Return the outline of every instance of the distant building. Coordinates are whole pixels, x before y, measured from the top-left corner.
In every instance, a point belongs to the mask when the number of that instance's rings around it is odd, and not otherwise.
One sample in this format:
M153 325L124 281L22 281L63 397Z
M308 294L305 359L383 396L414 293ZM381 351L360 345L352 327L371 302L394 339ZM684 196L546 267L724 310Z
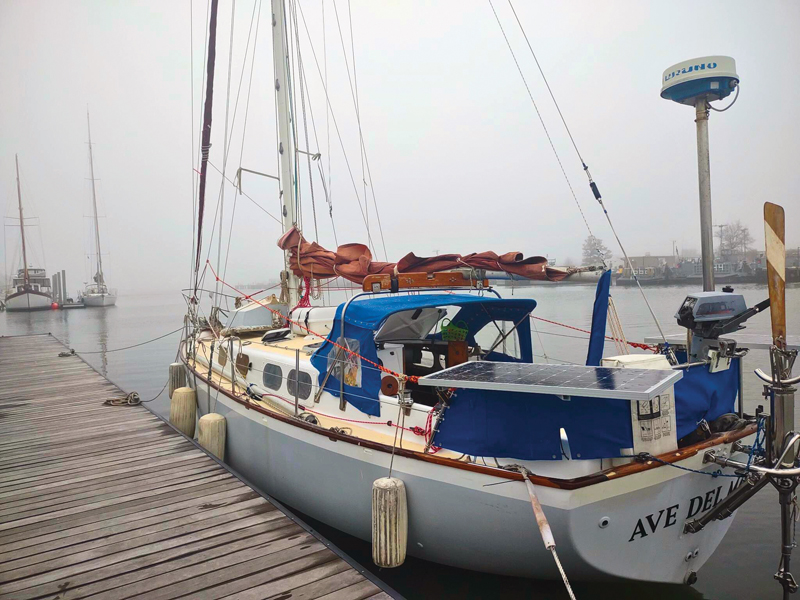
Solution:
M661 275L665 270L665 268L673 269L677 267L680 260L687 260L673 255L653 255L647 254L643 256L635 256L629 257L632 265L638 276L650 276ZM623 277L627 278L631 278L631 269L625 263L622 273Z

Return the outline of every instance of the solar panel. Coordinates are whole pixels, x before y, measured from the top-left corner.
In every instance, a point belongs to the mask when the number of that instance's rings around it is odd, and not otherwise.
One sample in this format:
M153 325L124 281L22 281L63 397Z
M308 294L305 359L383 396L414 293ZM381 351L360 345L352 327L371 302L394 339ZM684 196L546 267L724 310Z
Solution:
M682 376L682 371L672 370L590 367L575 365L561 365L476 361L461 364L421 378L418 384L427 386L535 393L644 401L652 399L677 382Z
M722 339L731 339L735 341L739 347L754 349L769 349L772 344L772 336L768 334L744 333L731 333L722 335ZM666 335L667 341L672 345L686 346L686 333L680 334L670 334ZM787 335L787 344L789 349L800 350L800 335ZM652 344L662 343L664 339L659 336L647 336L644 340L645 343Z

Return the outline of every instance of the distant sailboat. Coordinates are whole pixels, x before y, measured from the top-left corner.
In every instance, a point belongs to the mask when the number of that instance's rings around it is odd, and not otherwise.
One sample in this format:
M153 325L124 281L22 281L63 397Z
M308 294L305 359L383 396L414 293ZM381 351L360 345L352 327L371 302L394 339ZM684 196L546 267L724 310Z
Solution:
M87 123L89 143L89 153L91 174L93 207L94 227L94 237L96 261L96 268L92 283L87 284L83 296L83 304L88 307L102 307L115 305L117 297L116 291L108 288L105 281L103 273L100 240L96 195L95 181L93 163L93 155L90 124L88 110L87 113Z
M7 311L33 311L50 309L53 302L51 291L50 281L44 268L29 268L27 253L19 173L18 158L15 154L19 217L22 251L22 267L12 281L12 287L6 292L5 305Z

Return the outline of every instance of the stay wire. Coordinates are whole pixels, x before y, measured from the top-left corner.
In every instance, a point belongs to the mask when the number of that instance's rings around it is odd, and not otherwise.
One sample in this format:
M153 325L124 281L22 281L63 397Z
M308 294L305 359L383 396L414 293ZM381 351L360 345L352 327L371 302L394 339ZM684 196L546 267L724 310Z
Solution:
M364 196L365 206L368 207L367 178L369 179L369 184L374 206L385 259L389 261L377 202L374 191L374 187L363 137L363 132L360 115L360 105L358 93L357 78L354 49L354 42L352 24L352 14L349 0L348 1L348 11L352 61L352 79L350 72L346 48L335 0L333 4L348 77L352 99L354 103L359 133L360 154L361 158L362 180L364 187ZM367 215L367 228L369 226Z
M581 162L585 167L585 163L579 151L575 141L558 104L541 66L537 58L527 35L515 10L512 1L508 0L509 5L520 29L525 39L527 45L539 71L556 108L573 146Z
M551 97L587 177L594 196L600 205L634 279L660 335L668 347L667 340L660 323L654 312L633 268L632 263L614 227L596 184L593 180L587 164L583 159L547 79L518 16L513 6L512 1L508 0L509 4L534 60ZM589 233L594 237L572 187L567 177L563 167L531 93L515 55L492 3L492 0L488 0L519 71L524 82L549 141L554 152Z
M234 123L238 104L240 91L244 74L254 19L255 17L255 36L253 44L250 73L249 77L242 135L242 141L240 149L239 162L239 170L241 166L247 130L247 124L252 86L252 81L254 66L260 19L261 5L261 0L256 0L254 4L250 27L248 34L242 71L240 78L239 87L237 91L237 99L234 111ZM233 229L238 197L238 194L234 194L234 199L225 258L225 263L223 271L223 278L226 274L230 255L230 249L233 236ZM233 131L233 123L230 130ZM241 177L241 171L239 171L239 177ZM256 6L258 10L256 17Z
M306 99L305 95L306 89L306 79L304 75L304 66L300 49L300 42L299 29L297 21L297 13L296 6L293 10L293 22L295 33L297 52L298 77L305 144L305 149L308 171L309 181L315 237L315 241L319 243L319 237L312 169L308 127L308 120L306 112Z
M559 166L589 234L595 238L590 226L571 183L549 132L537 104L534 99L530 88L508 37L496 11L492 0L489 1L490 6L519 73L540 122Z
M327 85L323 84L323 89L327 105L330 110L331 116L351 181L362 218L366 226L367 222L361 200L346 150L345 149L343 139L332 107ZM306 21L301 7L298 3L299 12L304 24L305 30L320 79L324 79ZM368 244L376 256L375 245L368 227L366 227Z

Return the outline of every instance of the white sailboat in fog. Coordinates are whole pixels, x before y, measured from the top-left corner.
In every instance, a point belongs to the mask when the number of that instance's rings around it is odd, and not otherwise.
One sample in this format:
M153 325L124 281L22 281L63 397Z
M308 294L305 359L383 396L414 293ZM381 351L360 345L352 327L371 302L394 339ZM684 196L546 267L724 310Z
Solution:
M89 114L87 110L87 121L90 165L92 188L92 199L94 226L94 241L96 261L95 273L92 278L92 282L87 284L83 294L83 304L88 307L103 307L115 305L117 297L116 290L108 288L103 274L99 227L94 170L93 165L93 155Z
M53 303L50 281L44 268L36 268L30 267L28 262L22 200L19 173L18 157L15 157L19 218L22 254L22 266L12 280L12 285L7 291L5 297L5 306L7 311L33 311L50 309Z

